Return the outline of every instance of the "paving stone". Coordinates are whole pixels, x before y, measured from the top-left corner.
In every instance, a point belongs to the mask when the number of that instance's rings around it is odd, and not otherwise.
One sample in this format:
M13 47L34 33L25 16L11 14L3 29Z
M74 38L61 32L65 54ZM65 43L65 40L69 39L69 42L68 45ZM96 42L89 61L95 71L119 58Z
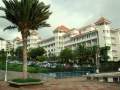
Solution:
M25 86L18 88L10 87L7 83L3 82L0 82L0 90L120 90L120 84L110 83L104 83L100 82L90 81L83 80L83 78L69 78L65 79L57 79L49 80L49 81L44 83L44 85L35 85Z

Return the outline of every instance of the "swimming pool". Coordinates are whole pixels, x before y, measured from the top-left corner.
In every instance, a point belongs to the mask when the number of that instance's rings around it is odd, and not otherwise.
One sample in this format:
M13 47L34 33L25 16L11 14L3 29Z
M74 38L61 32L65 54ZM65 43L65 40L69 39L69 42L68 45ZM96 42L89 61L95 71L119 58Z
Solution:
M49 76L56 78L56 79L60 79L60 78L67 78L67 77L79 77L83 75L90 74L91 72L90 71L74 71L74 72L55 72L55 73L49 73ZM92 72L93 73L93 72Z

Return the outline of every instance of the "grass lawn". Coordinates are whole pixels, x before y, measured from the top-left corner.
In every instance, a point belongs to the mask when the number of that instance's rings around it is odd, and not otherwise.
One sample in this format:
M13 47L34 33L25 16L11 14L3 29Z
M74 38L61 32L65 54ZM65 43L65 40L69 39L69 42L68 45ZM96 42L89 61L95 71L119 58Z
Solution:
M28 79L15 79L11 81L18 83L22 83L33 82L40 82L42 80L38 79L26 78Z
M28 66L28 72L33 73L39 73L37 72L47 73L48 71L49 70L45 68L41 68L37 66ZM16 71L21 72L22 70L22 66L23 68L22 64L10 64L9 62L8 67L8 71ZM0 63L0 68L1 70L5 70L5 63Z
M33 73L46 73L59 72L69 72L70 70L70 72L74 71L72 72L77 71L89 71L87 70L92 71L93 71L92 68L84 68L76 69L74 68L66 69L62 66L58 66L55 68L42 68L38 66L34 65L30 66L28 66L28 72ZM22 64L10 64L9 62L8 67L8 71L13 71L22 72ZM0 68L1 70L5 70L5 63L0 63Z

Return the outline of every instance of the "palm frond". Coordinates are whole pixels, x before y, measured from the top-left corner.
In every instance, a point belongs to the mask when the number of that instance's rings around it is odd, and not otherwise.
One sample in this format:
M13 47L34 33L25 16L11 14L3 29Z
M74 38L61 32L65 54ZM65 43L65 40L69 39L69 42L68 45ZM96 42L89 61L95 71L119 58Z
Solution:
M14 29L18 27L16 26L6 26L8 27L4 28L4 32L6 30Z
M7 18L6 16L0 16L0 18L8 19Z
M1 16L0 18L4 18L13 23L13 25L15 25L19 28L18 31L20 31L24 29L28 29L28 31L29 33L29 30L34 29L38 30L36 29L44 27L47 27L51 26L47 23L47 20L51 14L50 10L49 12L50 5L46 5L42 2L39 2L39 0L2 0L5 6L6 7L0 7L0 10L5 12L5 16Z
M6 8L2 7L0 7L0 10L5 11L6 11Z

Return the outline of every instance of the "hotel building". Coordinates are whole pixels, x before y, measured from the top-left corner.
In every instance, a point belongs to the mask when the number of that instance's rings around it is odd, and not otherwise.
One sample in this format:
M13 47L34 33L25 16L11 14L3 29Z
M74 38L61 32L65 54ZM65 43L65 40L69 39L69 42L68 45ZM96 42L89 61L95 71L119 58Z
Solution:
M61 50L63 50L63 49L68 47L72 49L72 50L76 50L75 49L79 44L83 44L89 47L91 46L98 45L100 46L98 47L110 46L110 50L108 52L109 58L110 56L109 61L119 61L120 59L120 30L118 29L111 28L111 22L105 18L103 17L102 17L95 22L94 23L81 28L76 29L74 28L75 29L70 29L62 25L57 27L53 32L54 35L51 37L47 39L43 40L40 41L39 44L42 48L43 47L47 52L48 57L50 55L59 55Z
M30 35L27 40L27 49L34 48L38 47L39 45L40 40L41 40L39 36L37 31L33 30L31 30L30 33ZM22 43L22 39L20 37L16 37L13 41L14 50L15 49L18 47L22 46L23 44Z
M5 51L6 49L6 43L7 45L6 40L4 40L4 39L0 37L0 50L4 49Z

